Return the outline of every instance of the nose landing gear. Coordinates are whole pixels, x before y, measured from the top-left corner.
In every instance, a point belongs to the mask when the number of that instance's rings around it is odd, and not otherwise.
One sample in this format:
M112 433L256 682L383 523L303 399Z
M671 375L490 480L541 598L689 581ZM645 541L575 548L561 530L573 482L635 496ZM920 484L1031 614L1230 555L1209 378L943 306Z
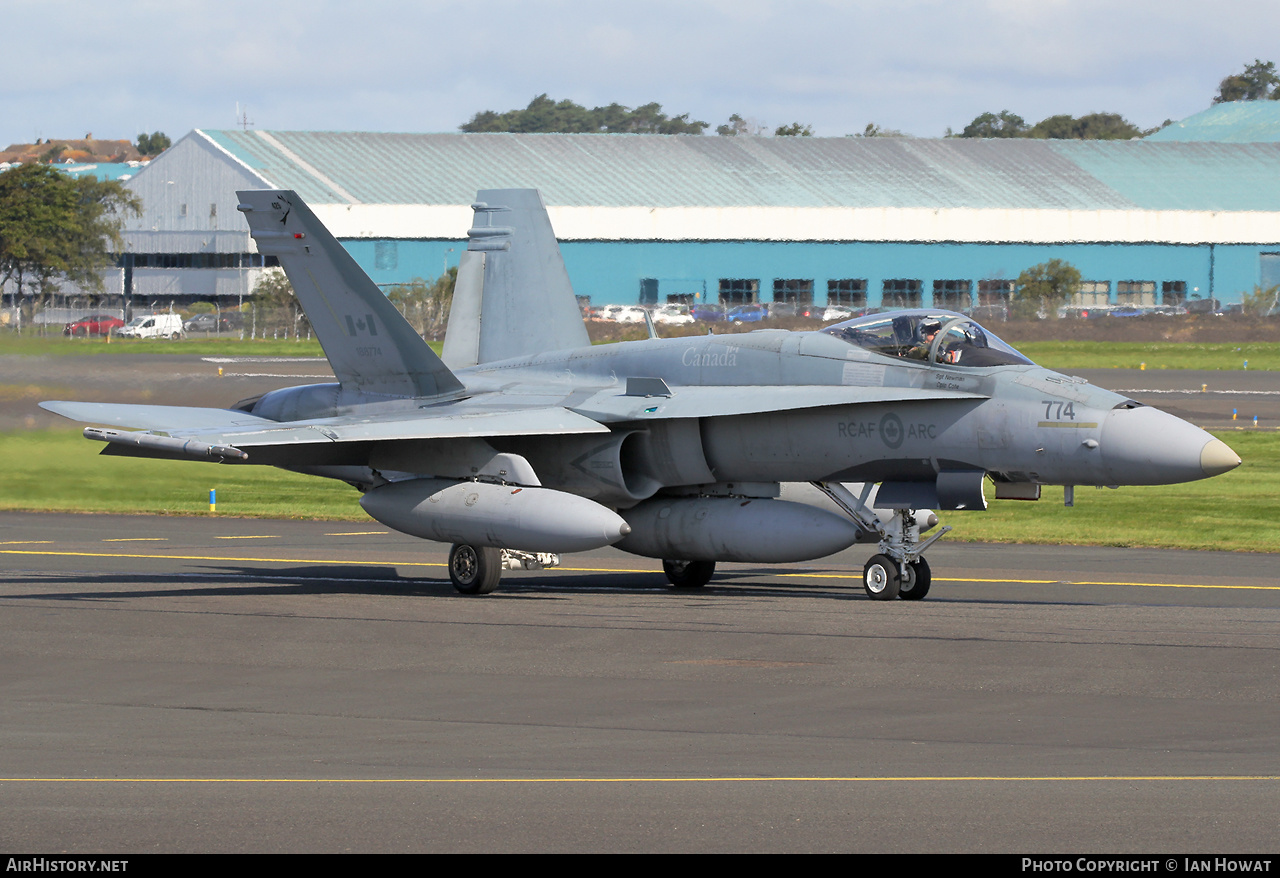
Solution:
M868 502L873 486L866 483L860 497L854 495L843 484L833 482L812 483L855 521L865 532L879 537L879 553L871 557L864 567L863 583L867 596L873 600L919 600L927 596L931 583L931 570L923 555L924 551L952 528L945 526L927 540L920 541L921 524L915 510L903 508L893 510L888 522L882 521ZM936 522L931 513L929 519Z

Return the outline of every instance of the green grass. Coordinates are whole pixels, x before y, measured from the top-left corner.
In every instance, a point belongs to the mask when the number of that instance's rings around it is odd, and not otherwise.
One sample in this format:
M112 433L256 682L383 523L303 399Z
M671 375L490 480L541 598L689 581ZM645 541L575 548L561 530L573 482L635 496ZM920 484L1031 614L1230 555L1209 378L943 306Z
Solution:
M86 356L152 353L157 354L181 354L205 356L274 356L321 357L325 355L316 340L255 340L232 338L203 338L196 336L176 341L155 339L114 339L108 343L104 338L70 338L59 336L16 335L12 333L0 333L0 355L55 356ZM427 342L438 355L442 348L442 342Z
M1156 343L1081 341L1050 342L1023 342L1015 345L1022 353L1040 365L1057 371L1088 368L1140 368L1144 362L1147 369L1226 370L1241 370L1247 360L1249 370L1280 371L1280 342L1227 343L1160 342Z
M1216 431L1215 435L1233 448L1244 461L1238 469L1215 478L1170 486L1124 487L1114 490L1077 486L1074 507L1064 507L1062 489L1045 487L1040 502L992 500L988 511L943 513L944 522L957 528L944 539L1021 543L1167 547L1219 550L1280 552L1280 536L1269 526L1280 514L1280 433L1272 431Z
M1249 370L1280 371L1280 342L1226 343L1162 342L1154 343L1080 341L1021 342L1015 346L1038 364L1054 370L1089 368L1139 368L1143 362L1150 369L1239 370L1247 359ZM323 353L316 340L249 340L193 337L178 341L139 339L74 339L61 336L18 335L0 332L0 354L41 356L131 354L146 353L212 356L285 356L320 357ZM431 347L439 353L442 344L432 341Z
M946 512L940 517L955 528L947 540L1158 547L1280 552L1280 534L1269 526L1280 517L1280 432L1226 431L1217 434L1244 458L1241 468L1217 478L1180 485L1111 490L1077 487L1075 507L1063 507L1061 489L1047 488L1039 502L993 501L986 512ZM97 456L101 446L69 431L0 433L0 508L29 510L208 515L208 489L217 488L218 516L362 520L356 490L335 481L292 474L270 468Z
M365 517L358 504L359 492L344 483L290 473L270 467L156 460L97 455L104 445L85 439L76 431L0 432L0 509L19 510L198 515L209 514L208 490L217 490L217 514L243 517L357 520Z

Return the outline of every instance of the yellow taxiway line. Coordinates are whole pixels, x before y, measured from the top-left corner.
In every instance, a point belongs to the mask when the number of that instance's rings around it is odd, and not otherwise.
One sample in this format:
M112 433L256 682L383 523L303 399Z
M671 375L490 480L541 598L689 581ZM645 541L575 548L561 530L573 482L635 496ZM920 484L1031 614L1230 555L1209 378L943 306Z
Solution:
M1063 774L1036 774L1004 776L997 774L941 774L935 777L924 774L893 777L787 776L765 777L415 777L393 778L365 777L0 777L0 783L353 783L459 783L464 786L482 783L622 783L988 783L1101 782L1148 783L1202 781L1280 781L1276 774Z
M53 557L73 557L236 562L329 564L351 566L379 566L445 568L446 563L381 559L376 561L343 559L216 556L37 550L0 549L0 555L27 555ZM1280 590L1280 585L1240 585L1192 583L996 578L935 577L934 582L957 582L961 583L1031 585L1052 584L1093 586L1175 588L1240 590ZM805 578L861 581L861 575L824 572L807 573L776 573L777 578ZM567 572L616 573L655 573L651 568L598 568L560 567L555 569ZM32 541L24 544L33 545L44 541ZM5 545L21 544L16 541Z

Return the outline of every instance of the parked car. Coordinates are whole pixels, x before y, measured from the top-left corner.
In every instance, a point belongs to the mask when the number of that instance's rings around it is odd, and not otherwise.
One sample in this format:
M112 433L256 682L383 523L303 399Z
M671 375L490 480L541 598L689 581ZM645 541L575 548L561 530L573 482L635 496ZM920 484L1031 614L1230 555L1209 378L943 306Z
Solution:
M765 309L760 305L749 304L737 306L726 312L724 319L739 324L743 323L760 322L766 317Z
M186 332L201 332L228 331L239 327L242 323L239 313L230 312L222 315L212 314L200 314L185 322L183 327Z
M610 321L622 323L645 323L645 313L643 308L636 306L608 305L601 309L600 319Z
M811 303L795 302L772 302L765 306L768 318L790 318L794 317L805 318L811 318L817 316L819 308Z
M183 334L183 323L179 314L155 314L136 317L115 334L120 337L145 338L160 338L167 337L177 339Z
M690 311L692 317L697 321L710 322L717 322L725 320L725 312L722 306L715 304L700 304L692 307Z
M89 336L104 335L122 328L125 324L122 319L108 314L96 314L81 318L76 321L66 324L63 331L64 335L75 336Z
M689 308L684 305L668 303L655 307L652 312L654 322L669 325L679 325L690 324L694 322L694 318L689 312Z

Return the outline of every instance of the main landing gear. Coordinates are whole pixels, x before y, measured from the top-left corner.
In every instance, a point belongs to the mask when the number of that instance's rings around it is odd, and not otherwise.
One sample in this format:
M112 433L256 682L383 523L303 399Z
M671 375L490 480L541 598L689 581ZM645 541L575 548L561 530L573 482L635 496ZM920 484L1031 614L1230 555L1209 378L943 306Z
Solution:
M698 588L707 584L713 576L717 564L713 561L695 561L663 560L663 569L671 585L678 589Z
M471 595L488 594L497 589L504 569L517 570L537 570L560 566L560 556L553 553L536 553L490 547L480 547L467 544L454 544L451 549L448 564L451 583L459 593Z
M919 600L927 596L931 583L931 570L923 555L924 551L952 528L944 527L926 541L920 541L921 524L914 509L895 509L889 521L882 521L868 502L873 485L865 484L861 497L856 497L839 482L813 482L815 486L858 523L865 532L879 537L879 553L871 557L863 568L863 583L867 596L873 600Z

